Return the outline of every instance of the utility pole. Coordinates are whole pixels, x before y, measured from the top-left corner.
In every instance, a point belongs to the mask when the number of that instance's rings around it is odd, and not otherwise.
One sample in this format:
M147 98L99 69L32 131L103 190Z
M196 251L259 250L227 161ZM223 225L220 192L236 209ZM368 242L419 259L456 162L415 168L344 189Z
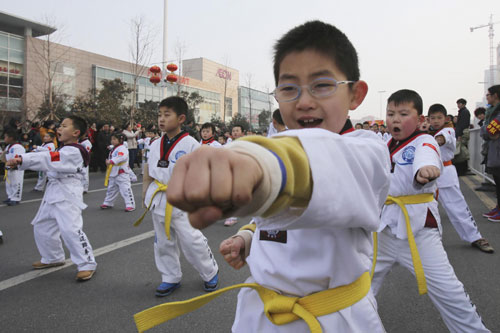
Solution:
M384 120L383 113L383 103L382 105L383 100L382 98L384 93L386 92L385 90L382 90L378 91L380 99L380 119L383 120Z
M475 27L471 27L470 30L472 32L477 29L488 27L490 44L490 85L494 85L495 83L494 58L494 30L493 25L496 24L500 23L500 21L494 22L493 21L493 14L490 14L490 19L488 24L480 25Z
M164 0L164 11L163 32L163 47L162 72L165 71L165 67L167 63L167 14L167 10L168 0ZM163 89L163 95L162 99L167 98L168 91L167 84ZM179 73L179 76L183 74ZM179 66L180 68L180 63Z

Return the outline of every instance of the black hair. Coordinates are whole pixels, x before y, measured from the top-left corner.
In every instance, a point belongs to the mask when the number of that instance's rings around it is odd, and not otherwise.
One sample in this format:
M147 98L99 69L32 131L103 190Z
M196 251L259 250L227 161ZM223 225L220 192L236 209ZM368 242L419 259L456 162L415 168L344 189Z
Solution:
M474 115L477 117L482 114L485 114L486 110L484 107L478 107L480 108L476 108L474 112Z
M456 103L460 103L466 105L467 103L467 101L465 99L461 98L457 100Z
M280 125L284 126L284 123L279 109L275 109L272 115L272 118Z
M169 97L164 99L160 102L159 107L159 108L164 107L171 109L177 114L177 116L183 115L187 116L188 110L188 106L185 100L182 98L178 96L171 96Z
M75 129L80 131L79 138L84 136L86 134L87 128L87 123L83 118L76 116L72 115L67 117L66 118L71 120L74 128Z
M395 92L389 97L387 103L393 103L397 106L403 103L412 103L414 108L417 110L418 115L422 115L423 111L423 104L421 96L416 92L412 90L407 89L403 89Z
M200 134L203 129L210 128L212 130L212 134L215 135L216 133L215 125L209 122L207 122L203 124L200 129Z
M8 127L4 130L4 132L3 134L13 139L15 140L13 141L18 141L19 139L19 133L17 129L16 128Z
M434 104L430 106L428 112L428 116L431 116L432 114L439 113L443 114L446 118L447 114L447 111L445 107L441 104Z
M490 87L489 86L488 91L491 95L496 94L498 99L500 99L500 85L495 85Z
M239 127L244 134L245 131L242 125L238 124L236 124L232 126L231 131L232 133L232 129L236 128L234 127Z
M301 52L307 50L313 50L331 59L334 65L345 75L348 80L359 81L360 75L357 52L354 47L345 34L332 25L317 20L307 22L290 30L282 37L277 42L274 47L275 52L274 57L274 73L276 84L278 84L280 72L280 66L284 58L291 53L296 52Z
M370 124L369 121L364 121L362 125L367 124L369 125Z
M359 125L359 127L360 125L362 129L363 125L362 123L357 123L356 122L355 127Z
M125 135L120 132L119 132L116 131L111 134L111 137L113 137L117 138L120 143L122 143L126 140Z

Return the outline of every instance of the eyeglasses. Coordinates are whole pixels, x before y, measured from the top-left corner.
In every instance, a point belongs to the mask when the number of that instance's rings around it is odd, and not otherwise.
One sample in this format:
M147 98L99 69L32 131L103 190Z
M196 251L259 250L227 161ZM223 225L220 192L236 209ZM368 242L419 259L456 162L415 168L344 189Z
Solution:
M332 78L324 78L319 78L314 80L308 85L299 86L299 85L291 83L287 83L280 85L270 94L273 95L278 102L289 102L293 101L297 99L301 96L302 92L302 88L307 88L309 92L313 97L320 98L324 98L329 96L333 94L336 90L339 85L353 83L356 81L338 81Z

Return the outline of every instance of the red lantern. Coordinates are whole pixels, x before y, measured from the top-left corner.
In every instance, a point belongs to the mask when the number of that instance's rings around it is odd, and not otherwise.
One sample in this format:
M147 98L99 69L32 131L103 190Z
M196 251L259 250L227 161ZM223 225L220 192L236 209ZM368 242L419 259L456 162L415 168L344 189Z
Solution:
M150 66L149 72L155 74L161 73L161 68L159 66L155 65L151 67Z
M154 84L156 87L156 83L157 84L161 82L161 78L160 75L156 74L155 74L150 77L150 82Z
M178 68L179 67L175 64L171 63L172 64L168 64L166 68L167 68L168 71L173 72L177 70Z
M166 79L168 82L172 83L177 82L178 78L175 74L169 74Z

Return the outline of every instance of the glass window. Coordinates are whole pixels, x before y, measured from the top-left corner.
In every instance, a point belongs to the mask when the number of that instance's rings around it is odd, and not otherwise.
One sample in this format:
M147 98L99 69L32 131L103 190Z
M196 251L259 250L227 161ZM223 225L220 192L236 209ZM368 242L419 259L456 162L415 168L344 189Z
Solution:
M10 49L9 52L9 61L12 62L21 64L24 63L24 52Z
M4 73L0 71L0 84L4 84L6 85L8 81L7 74Z
M0 60L4 60L7 61L8 59L8 50L9 49L0 47Z
M22 97L23 89L24 88L12 87L13 86L9 87L9 97L14 98L20 98Z
M22 87L23 85L23 78L17 75L11 75L9 78L9 84L12 86L17 86Z
M7 105L8 110L15 111L21 111L22 104L22 100L20 99L8 99L8 107Z
M20 51L24 50L24 40L22 39L10 36L10 44L9 48L11 49L20 50Z
M5 35L1 33L0 34L0 47L3 47L8 48L8 37Z
M0 97L0 110L6 110L7 108L7 98L4 98Z
M0 86L0 97L7 97L7 86L1 85Z
M96 70L96 76L99 78L105 78L105 70L103 68L99 67L97 67Z

